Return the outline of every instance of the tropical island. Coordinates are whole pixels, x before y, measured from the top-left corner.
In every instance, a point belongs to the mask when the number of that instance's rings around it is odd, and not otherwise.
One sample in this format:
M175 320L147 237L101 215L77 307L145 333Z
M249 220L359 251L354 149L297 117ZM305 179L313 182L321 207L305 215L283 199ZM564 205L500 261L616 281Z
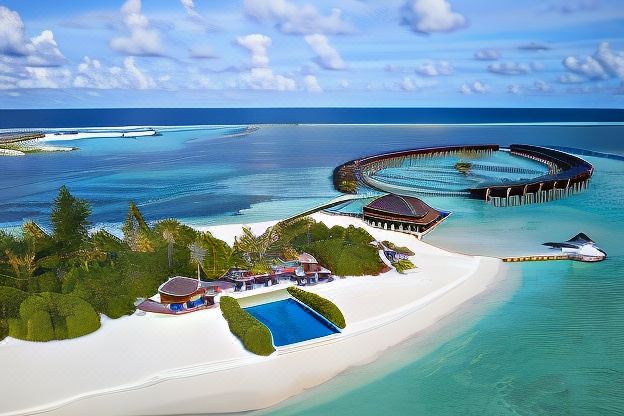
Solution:
M91 223L91 204L62 186L52 204L49 228L27 220L16 233L0 230L0 366L20 373L21 382L41 392L35 399L24 390L12 393L5 402L10 415L45 411L62 415L81 414L90 409L106 409L105 414L141 414L153 412L175 413L247 411L267 407L331 378L351 366L373 359L378 353L432 325L470 299L496 284L507 271L502 262L557 260L600 261L607 257L584 233L564 243L545 243L561 253L503 258L469 256L440 249L420 240L452 214L432 207L417 197L386 193L343 195L322 205L280 221L193 227L172 218L150 220L132 200L120 228L94 228ZM371 181L372 175L388 180L384 169L394 169L423 154L418 150L371 157L342 165L334 171L334 183L354 191L382 183ZM556 160L549 174L540 176L537 202L546 200L541 193L544 183L568 175L566 193L583 189L569 178L583 179L594 170L585 160L530 147L517 150ZM433 153L481 154L496 151L491 145L472 148L425 149L424 158ZM67 369L53 381L35 377L40 370L52 374L59 365ZM364 198L357 213L341 211L344 206ZM176 398L148 404L139 397L171 397L172 392ZM101 361L95 374L80 371L95 360ZM482 163L459 174L470 175L472 170L499 169ZM263 388L265 373L274 374L272 390ZM31 360L31 356L48 354L45 362ZM250 383L241 391L240 378ZM123 355L123 368L116 365ZM512 173L526 174L530 169Z
M203 411L183 398L206 397L206 386L214 398L237 394L239 389L210 377L217 370L221 381L233 377L261 377L256 366L267 366L280 375L279 388L268 392L264 389L244 400L212 402L209 411L243 411L269 406L334 375L428 326L466 300L482 291L499 275L500 260L454 254L425 244L406 232L374 227L357 218L317 213L279 222L193 228L174 219L148 221L133 201L120 231L90 228L91 205L62 186L52 205L49 230L28 220L19 233L0 232L0 308L1 364L6 368L20 368L22 377L43 393L34 401L24 392L15 392L5 404L12 414L46 409L58 414L78 414L97 403L104 403L109 414L122 413L111 409L110 398L133 391L173 389L181 398L164 411ZM49 365L68 368L52 386L44 379L29 376ZM95 355L108 365L99 366L97 378L79 371ZM317 369L303 365L293 373L294 363L328 351ZM137 413L145 410L138 400L118 401L124 412ZM184 354L167 355L184 338L203 348L186 348ZM47 364L26 359L37 352L50 351L55 357ZM197 383L178 383L176 374L196 379ZM122 351L125 357L123 370L113 364ZM143 354L147 344L153 353ZM349 359L339 358L348 351Z

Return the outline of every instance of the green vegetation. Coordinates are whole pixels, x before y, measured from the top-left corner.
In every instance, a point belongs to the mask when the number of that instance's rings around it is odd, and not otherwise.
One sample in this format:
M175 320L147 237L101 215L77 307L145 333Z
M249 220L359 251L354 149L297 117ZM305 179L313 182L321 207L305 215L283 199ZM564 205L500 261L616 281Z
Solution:
M413 256L416 254L409 249L409 248L402 246L398 246L393 243L389 241L383 241L383 245L389 249L394 250L395 252L409 256Z
M459 161L455 163L454 168L463 174L468 174L472 166L473 165L469 162Z
M338 188L338 190L344 193L356 194L357 192L357 181L353 180L343 180L339 183Z
M209 233L201 233L172 219L163 220L150 227L135 204L131 203L121 239L104 230L88 233L90 204L73 196L64 186L53 204L51 223L54 231L50 234L32 221L24 223L21 234L13 234L0 231L0 334L3 338L7 332L18 338L40 341L69 338L83 335L100 327L98 314L104 314L113 319L135 312L135 299L153 296L159 285L174 275L193 275L196 271L187 246L195 244L207 253L199 265L202 278L215 278L221 276L231 265L232 249L224 242L215 238Z
M58 339L76 338L91 333L100 327L99 317L91 305L77 296L46 292L35 295L31 295L20 304L19 318L9 320L9 333L11 337L32 341L47 341Z
M350 226L346 228L338 226L330 228L309 218L303 218L285 222L281 222L270 228L260 236L256 236L248 229L243 229L243 235L235 240L232 256L232 263L243 266L257 273L267 272L276 259L295 259L298 253L306 252L311 254L324 266L330 269L335 275L346 276L377 275L383 270L384 266L378 255L377 249L370 244L375 239L363 229Z
M416 266L409 260L400 260L392 264L396 269L398 272L403 273L408 270L416 268Z
M345 318L339 308L332 302L316 294L292 286L287 289L289 294L311 308L331 322L339 328L344 329L346 326Z
M309 218L278 223L257 237L247 228L231 247L208 232L199 232L173 219L167 219L153 223L146 221L136 204L131 201L123 228L123 239L105 230L89 230L90 204L72 194L63 186L53 204L51 219L52 233L31 221L25 222L20 233L13 234L0 231L0 337L8 333L19 338L37 341L71 338L89 333L99 327L98 313L114 319L135 312L135 299L151 297L161 284L174 275L192 276L197 272L202 280L219 278L232 266L244 267L256 273L266 272L281 259L295 259L299 253L308 252L337 276L378 275L384 267L372 242L373 238L363 229L352 227L328 227ZM262 329L253 329L254 339L264 337Z
M272 336L269 329L245 310L241 308L237 300L228 296L221 297L220 306L223 316L227 322L230 330L242 343L247 350L255 354L265 356L271 355L275 350L273 345Z

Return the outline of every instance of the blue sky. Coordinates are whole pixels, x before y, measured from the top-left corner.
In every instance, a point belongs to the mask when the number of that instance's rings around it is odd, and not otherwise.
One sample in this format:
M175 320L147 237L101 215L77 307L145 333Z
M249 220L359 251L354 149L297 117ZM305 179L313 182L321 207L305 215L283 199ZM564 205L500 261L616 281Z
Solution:
M624 0L518 0L511 2L484 0L255 0L233 1L201 0L66 0L61 2L20 0L0 1L0 108L131 107L379 106L386 107L624 107Z

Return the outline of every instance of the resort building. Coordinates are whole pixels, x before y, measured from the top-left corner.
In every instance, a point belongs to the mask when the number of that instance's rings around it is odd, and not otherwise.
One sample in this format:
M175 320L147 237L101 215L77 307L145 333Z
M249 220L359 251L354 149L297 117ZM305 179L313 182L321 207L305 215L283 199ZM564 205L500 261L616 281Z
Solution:
M138 309L147 312L170 314L181 314L207 308L214 305L214 297L219 293L233 290L235 286L231 283L222 281L206 282L202 282L196 279L182 276L176 276L171 278L160 286L158 290L159 296L159 302L149 299L144 301L138 305Z
M388 194L374 200L363 208L363 218L365 222L372 226L385 229L404 232L413 233L420 236L431 230L446 217L448 213L436 210L417 198L392 194Z

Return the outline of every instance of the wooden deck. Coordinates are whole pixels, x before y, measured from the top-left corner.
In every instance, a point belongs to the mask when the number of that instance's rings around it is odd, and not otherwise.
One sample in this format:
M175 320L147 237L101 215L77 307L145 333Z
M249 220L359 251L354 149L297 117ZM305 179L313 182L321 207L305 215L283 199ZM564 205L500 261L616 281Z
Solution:
M502 262L529 262L542 261L565 260L572 260L568 255L559 255L542 255L524 256L508 257L502 258Z

